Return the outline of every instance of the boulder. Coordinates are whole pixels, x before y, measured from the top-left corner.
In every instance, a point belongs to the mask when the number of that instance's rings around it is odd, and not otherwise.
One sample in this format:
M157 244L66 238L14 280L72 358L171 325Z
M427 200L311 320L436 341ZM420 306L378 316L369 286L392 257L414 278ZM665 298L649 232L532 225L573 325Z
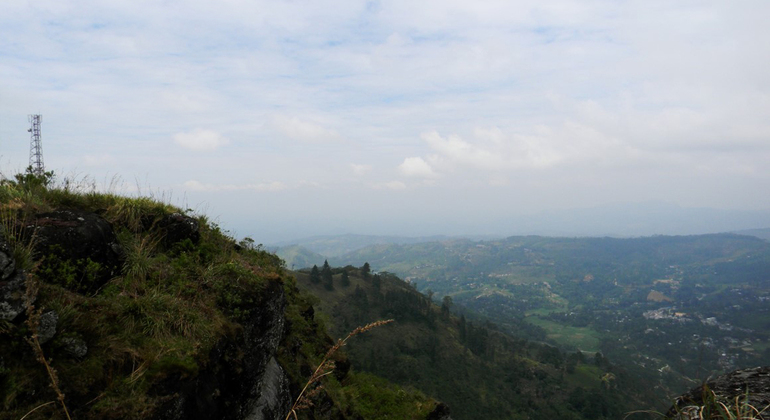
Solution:
M59 319L58 314L54 311L49 311L40 315L40 322L38 326L37 331L38 341L41 345L46 343L52 339L56 333L57 329L58 319Z

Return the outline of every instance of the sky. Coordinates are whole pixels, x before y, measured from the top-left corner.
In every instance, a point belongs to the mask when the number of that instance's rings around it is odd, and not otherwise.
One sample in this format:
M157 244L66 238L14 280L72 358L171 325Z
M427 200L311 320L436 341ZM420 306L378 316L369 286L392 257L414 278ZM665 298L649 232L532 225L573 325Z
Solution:
M0 172L9 177L29 164L28 114L43 114L42 133L45 167L84 186L129 195L149 195L209 216L234 235L266 243L318 234L347 233L407 235L510 234L526 230L526 217L630 203L662 203L679 208L707 208L721 211L760 212L770 210L770 1L452 1L258 1L35 0L2 2L0 9Z

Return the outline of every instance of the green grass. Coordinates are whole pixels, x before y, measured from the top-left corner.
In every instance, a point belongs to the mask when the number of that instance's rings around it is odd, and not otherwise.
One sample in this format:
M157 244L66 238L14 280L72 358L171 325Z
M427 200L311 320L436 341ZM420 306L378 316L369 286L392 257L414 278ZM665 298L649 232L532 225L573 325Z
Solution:
M562 297L555 294L553 294L548 298L549 306L542 306L536 309L529 310L525 313L527 317L534 316L547 316L553 313L561 312L565 312L569 307L569 302Z
M526 316L529 317L533 316L537 317L542 316L547 316L551 314L551 313L562 312L563 308L559 307L555 308L550 308L540 307L540 308L529 310L525 312Z
M551 282L555 280L553 274L544 274L539 272L543 269L521 266L508 266L506 272L502 273L498 273L506 276L499 279L504 280L509 284L529 284L547 282Z
M436 407L436 401L413 389L398 387L387 381L374 375L363 373L356 373L348 379L347 384L352 386L346 387L345 396L349 399L351 406L367 420L393 420L397 419L412 420L425 419Z
M574 347L586 352L595 352L599 349L600 341L600 333L589 328L585 327L576 327L568 326L533 315L525 317L526 321L545 329L549 338L561 345Z
M761 353L765 351L770 348L770 342L760 342L758 343L754 343L749 347L751 348L756 352Z
M576 367L574 372L565 376L565 382L573 387L580 386L586 388L593 388L598 389L602 383L602 376L606 374L598 367L590 364L580 364Z

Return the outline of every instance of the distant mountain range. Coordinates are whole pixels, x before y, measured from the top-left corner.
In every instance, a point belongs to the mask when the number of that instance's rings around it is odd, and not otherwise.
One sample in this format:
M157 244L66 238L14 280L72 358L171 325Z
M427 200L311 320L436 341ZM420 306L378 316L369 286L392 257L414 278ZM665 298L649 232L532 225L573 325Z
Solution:
M485 220L466 220L461 223L449 223L439 236L417 232L413 235L403 234L404 228L396 222L395 226L373 220L370 232L399 232L399 235L349 234L313 236L267 244L271 250L297 245L328 258L335 257L372 245L395 244L408 244L464 238L474 240L492 240L511 236L534 235L554 237L637 237L659 235L692 235L731 232L756 236L770 240L770 210L736 210L705 208L686 208L666 202L645 202L641 203L620 203L594 207L546 211L530 215L512 214L508 217ZM469 231L473 234L461 234Z
M335 235L315 236L289 241L280 242L268 247L270 251L274 252L286 261L288 267L297 269L314 265L321 265L325 259L337 257L374 245L383 245L394 244L401 245L441 241L453 239L486 240L498 239L503 238L489 235L484 235L453 237L443 235L412 237L345 234L346 235Z
M342 235L322 235L281 242L269 246L268 250L274 252L286 262L288 268L295 269L320 265L327 259L332 259L338 263L345 263L345 256L367 247L379 245L404 245L455 240L488 241L505 238L504 236L484 235L451 236L443 235L410 237L406 236L389 236L346 234ZM735 220L726 216L732 212L709 209L678 209L683 211L677 218L670 218L668 223L672 226L677 225L676 220L681 221L680 227L682 231L674 234L686 235L727 232L757 237L770 242L770 228L708 230L707 225L709 221L713 223L714 229L720 226L737 226L770 224L763 212L746 212L746 220ZM556 223L549 229L533 229L533 231L509 236L534 235L552 237L624 237L653 236L654 234L623 235L611 234L577 234L580 230L590 231L590 224L579 225L579 222L592 217L606 221L611 220L617 214L608 208L577 211L573 214L573 221L578 227L571 230L555 228ZM652 220L655 216L651 213L645 216L640 214L633 216L631 211L626 217L627 226L635 226L641 231L649 229L653 222L643 223L643 219ZM702 218L696 222L687 218ZM615 210L625 208L619 205ZM545 226L545 222L541 221L540 225ZM564 221L564 217L555 219ZM530 226L539 226L533 222ZM695 229L698 224L702 229ZM633 224L634 220L640 223Z
M662 202L648 202L644 203L622 203L591 208L582 208L550 211L498 221L498 232L511 232L505 236L520 235L531 235L573 237L597 237L601 236L618 237L633 237L659 235L691 235L753 230L770 227L770 210L736 210L705 208L685 208L674 204Z
M770 228L766 228L762 229L751 229L732 232L734 233L743 235L754 236L767 241L770 241Z

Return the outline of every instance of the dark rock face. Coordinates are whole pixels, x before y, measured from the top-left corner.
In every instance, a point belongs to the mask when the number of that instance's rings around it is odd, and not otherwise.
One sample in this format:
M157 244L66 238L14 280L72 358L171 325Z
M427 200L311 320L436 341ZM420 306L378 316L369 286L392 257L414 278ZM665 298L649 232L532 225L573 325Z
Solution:
M426 420L451 420L449 407L443 403L439 403L436 407L428 416Z
M23 275L20 273L14 273L14 275L0 281L0 320L6 320L11 321L15 320L18 315L26 311L27 306L24 298L26 290Z
M254 420L271 419L282 420L291 405L291 398L288 387L289 380L273 356L282 338L285 325L284 313L286 300L281 283L270 282L259 303L249 319L241 322L242 329L236 337L223 339L211 352L209 366L192 380L171 380L165 390L155 390L159 393L177 394L175 398L165 405L155 417L159 420L203 419Z
M111 225L103 218L93 213L67 210L38 214L23 230L26 241L32 241L37 259L43 260L36 274L44 280L59 284L73 290L81 292L92 292L119 273L122 265L122 252ZM16 269L10 248L4 236L0 236L0 319L13 320L26 309L24 295L26 290L24 273Z
M4 280L9 277L14 273L15 269L15 262L12 255L10 248L6 241L4 233L0 230L0 279Z
M56 333L57 329L58 319L59 319L58 314L54 311L49 311L41 315L39 324L38 329L38 340L41 345L46 343L52 339Z
M761 409L770 405L770 366L765 366L735 371L706 382L707 388L715 394L717 400L734 404L736 397L742 398L748 396L748 403L757 408ZM702 386L693 389L676 399L676 404L668 411L668 416L675 417L677 412L681 411L684 407L694 405L699 406L703 404L704 391Z
M162 218L155 223L155 228L163 233L163 241L165 246L169 247L175 243L190 239L193 244L197 244L200 240L199 225L197 220L179 213L173 213Z
M86 342L80 338L70 337L66 337L61 340L64 350L69 356L80 359L86 356L88 352L88 348Z
M21 270L17 270L10 247L5 238L4 233L0 230L0 320L7 320L12 321L20 314L26 311L25 292L26 294L25 277Z
M119 274L122 264L122 251L110 223L101 217L93 213L70 210L61 210L56 212L38 214L28 230L32 231L35 249L43 263L40 272L41 277L45 276L47 271L54 278L45 280L64 283L64 278L68 277L74 280L61 285L82 292L94 291L113 277Z
M274 357L269 361L264 374L257 385L259 398L246 407L244 420L261 420L274 419L279 420L283 418L288 410L287 406L291 401L291 397L289 389L289 381L283 370Z

